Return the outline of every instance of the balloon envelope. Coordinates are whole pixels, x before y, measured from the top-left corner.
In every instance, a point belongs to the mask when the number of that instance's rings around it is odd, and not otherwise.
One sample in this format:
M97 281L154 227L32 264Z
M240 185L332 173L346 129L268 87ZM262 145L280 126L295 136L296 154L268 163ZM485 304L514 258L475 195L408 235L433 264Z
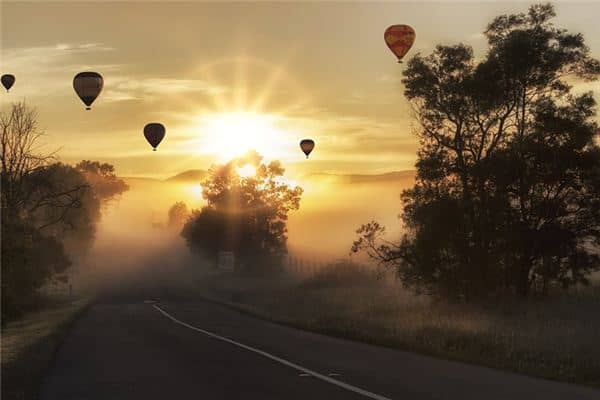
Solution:
M144 135L149 144L153 147L153 150L156 151L156 148L164 138L166 132L165 128L162 124L158 123L148 123L144 128Z
M89 110L91 105L103 89L103 79L101 75L95 72L81 72L74 77L73 84L74 90L86 106L86 109Z
M311 153L315 146L315 142L313 140L309 139L302 139L300 143L300 147L306 156L306 158L308 158L310 153Z
M416 34L413 28L407 25L392 25L385 30L384 37L386 44L396 56L400 62L412 46L415 40Z
M1 76L0 80L2 84L8 92L9 90L13 85L15 81L15 76L11 74L5 74Z

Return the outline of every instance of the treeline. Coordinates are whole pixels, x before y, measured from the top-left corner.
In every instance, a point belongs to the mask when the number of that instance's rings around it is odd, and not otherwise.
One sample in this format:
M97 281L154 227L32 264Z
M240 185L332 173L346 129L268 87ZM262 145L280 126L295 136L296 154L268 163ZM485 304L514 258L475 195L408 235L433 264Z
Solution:
M555 14L552 4L532 5L526 13L499 16L490 23L484 33L489 46L484 58L474 58L472 47L462 44L452 46L438 45L430 56L417 55L408 62L403 73L404 92L414 111L418 125L416 132L421 144L418 154L416 185L402 194L405 235L399 242L384 241L385 228L374 221L359 228L353 251L365 251L378 262L395 269L405 284L417 290L448 297L470 300L508 292L524 296L547 293L552 287L566 287L587 283L592 271L598 270L600 235L600 165L599 128L596 120L597 104L591 92L574 91L572 84L599 79L600 62L592 57L582 35L556 27L551 21Z
M28 306L35 304L37 290L46 283L58 279L65 281L67 271L74 261L85 255L92 245L95 235L96 225L100 218L102 204L128 189L127 185L116 176L112 165L84 160L74 166L59 162L54 153L44 154L39 151L43 132L38 128L36 110L23 103L17 103L0 115L1 177L1 223L2 322L19 315Z

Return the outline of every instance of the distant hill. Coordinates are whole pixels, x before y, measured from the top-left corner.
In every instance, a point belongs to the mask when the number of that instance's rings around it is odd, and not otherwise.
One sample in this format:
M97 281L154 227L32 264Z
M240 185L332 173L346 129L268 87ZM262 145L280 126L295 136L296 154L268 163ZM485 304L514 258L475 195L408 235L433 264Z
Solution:
M407 170L405 171L395 171L386 173L378 174L338 174L318 173L310 174L311 177L326 178L338 183L377 183L401 181L414 180L416 171L412 170Z
M207 171L203 170L199 170L193 169L195 170L188 170L168 178L164 180L170 182L197 182L203 179L207 175Z
M120 178L126 181L127 182L159 182L160 180L155 178L145 177L131 177L125 176Z
M306 175L307 177L322 178L337 183L378 183L404 181L409 180L413 180L415 176L415 170L407 170L405 171L395 171L379 174L342 174L320 173L314 173ZM205 178L207 171L194 169L185 171L164 180L166 182L180 182L185 183L192 182L196 183Z

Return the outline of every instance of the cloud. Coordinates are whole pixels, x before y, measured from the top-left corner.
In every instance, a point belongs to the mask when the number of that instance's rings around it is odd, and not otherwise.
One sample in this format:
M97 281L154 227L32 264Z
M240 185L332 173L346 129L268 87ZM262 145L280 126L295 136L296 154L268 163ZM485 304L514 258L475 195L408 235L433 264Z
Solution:
M99 59L99 55L109 54L114 48L101 43L59 43L45 46L21 47L5 49L2 52L3 69L15 75L17 79L18 94L27 97L34 97L50 93L64 95L72 91L71 80L76 72L87 70L95 70L102 73L118 71L122 68L122 64L117 64L101 62L90 65L89 60Z
M59 43L48 46L24 47L3 50L3 62L4 68L17 76L17 80L20 85L20 93L27 96L34 96L42 92L66 93L72 91L70 81L65 85L65 78L71 79L76 72L87 70L97 71L105 76L105 87L103 101L114 102L133 100L139 100L158 94L202 93L210 95L216 95L224 92L225 88L207 81L199 80L163 78L134 78L122 72L128 67L124 64L108 63L101 63L89 64L90 60L98 59L99 55L114 51L115 48L102 43ZM22 82L20 77L27 77Z
M149 96L164 94L200 93L210 95L217 95L226 92L228 88L203 80L160 78L150 78L142 79L123 76L112 76L110 82L110 87L107 87L105 101L118 101L139 99L143 99Z
M11 48L3 50L3 63L6 68L15 71L24 72L47 71L51 68L57 68L64 69L65 65L70 66L76 65L74 58L83 54L111 51L115 49L100 43L59 43L54 45L46 46L23 47Z
M389 121L361 115L346 114L319 109L313 109L310 114L298 115L282 119L281 126L284 130L292 130L296 128L300 128L318 141L321 148L329 149L323 157L331 161L355 157L376 157L385 154L394 157L403 154L413 155L416 150L414 137L411 132L408 122L405 124L400 121Z

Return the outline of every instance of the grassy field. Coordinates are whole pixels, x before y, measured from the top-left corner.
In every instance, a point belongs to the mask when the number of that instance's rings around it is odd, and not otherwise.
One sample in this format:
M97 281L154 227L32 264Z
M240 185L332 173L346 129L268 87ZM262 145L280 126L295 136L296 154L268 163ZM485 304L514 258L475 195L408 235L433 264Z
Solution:
M203 296L229 304L264 318L323 333L426 354L499 368L551 379L595 386L600 386L600 286L596 285L553 295L549 298L524 301L514 299L476 306L435 302L424 296L416 296L404 290L396 280L380 277L362 268L341 264L332 266L310 277L297 279L282 277L275 279L246 278L230 274L199 278L194 283L194 290Z
M8 323L2 330L1 349L2 353L1 364L2 382L1 397L7 400L24 400L37 399L43 376L49 367L58 346L71 321L80 314L88 303L84 298L74 301L65 298L55 297L46 301L46 306L42 309L25 315L17 320Z

